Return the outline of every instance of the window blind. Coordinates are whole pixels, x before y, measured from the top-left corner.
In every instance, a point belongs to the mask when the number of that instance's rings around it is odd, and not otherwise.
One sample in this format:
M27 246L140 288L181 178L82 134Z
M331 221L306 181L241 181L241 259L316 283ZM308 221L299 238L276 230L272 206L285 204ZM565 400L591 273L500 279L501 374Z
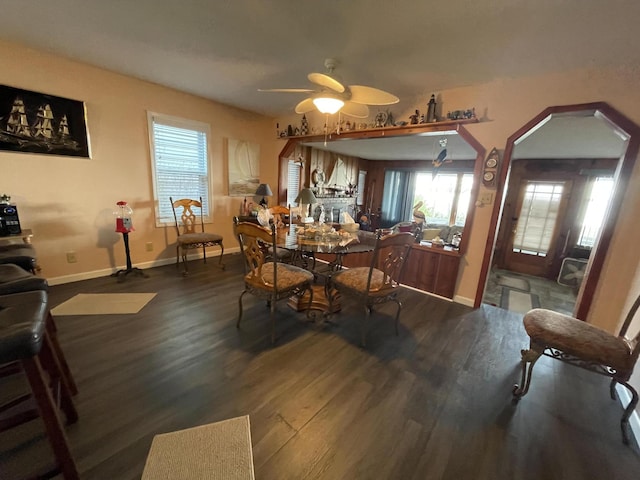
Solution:
M157 206L156 215L156 221L160 224L173 223L173 212L169 198L177 199L184 198L198 199L202 197L203 207L203 215L208 218L210 216L207 142L208 126L195 122L178 120L158 115L152 115L151 119L152 127L152 158L154 173L154 193Z
M287 205L298 206L295 200L299 193L300 188L301 166L300 164L293 161L289 161L288 166L287 194Z

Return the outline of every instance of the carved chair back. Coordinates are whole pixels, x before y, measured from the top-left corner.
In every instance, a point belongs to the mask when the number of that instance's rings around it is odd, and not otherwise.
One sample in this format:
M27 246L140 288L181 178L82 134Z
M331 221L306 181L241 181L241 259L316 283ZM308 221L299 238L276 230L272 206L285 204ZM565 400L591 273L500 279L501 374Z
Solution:
M172 205L176 231L178 236L185 234L199 233L204 232L204 224L202 208L202 197L197 200L185 198L174 201L169 197ZM180 210L180 221L178 221L177 210ZM198 222L200 226L200 232L197 232Z

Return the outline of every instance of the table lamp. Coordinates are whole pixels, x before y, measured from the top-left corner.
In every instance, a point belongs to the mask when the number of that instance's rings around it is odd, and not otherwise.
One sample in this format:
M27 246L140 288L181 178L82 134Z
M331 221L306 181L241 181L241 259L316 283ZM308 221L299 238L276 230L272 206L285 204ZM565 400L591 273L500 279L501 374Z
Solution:
M309 205L308 217L311 217L311 208L312 204L318 203L317 199L313 191L309 188L303 188L299 193L295 200L296 203L304 205Z
M256 196L262 196L262 200L258 203L266 209L268 204L265 198L265 197L273 195L269 185L262 183L264 184L259 184L259 185L255 193Z

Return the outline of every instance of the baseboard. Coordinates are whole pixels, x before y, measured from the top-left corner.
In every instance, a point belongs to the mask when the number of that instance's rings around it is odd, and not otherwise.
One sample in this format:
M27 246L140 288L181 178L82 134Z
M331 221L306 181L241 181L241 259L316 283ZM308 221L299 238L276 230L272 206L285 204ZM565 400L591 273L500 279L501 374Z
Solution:
M458 295L455 295L453 300L457 303L470 307L473 307L475 302L474 299L469 298Z
M119 270L127 268L124 265L111 268L97 270L62 276L47 278L48 285L58 285L107 276L111 275ZM147 269L171 264L175 264L176 260L174 256L169 258L163 258L141 263L135 263L134 267L142 269ZM225 256L229 254L236 254L240 252L240 247L225 248ZM195 260L204 258L202 252L187 255L188 260ZM208 259L217 258L216 252L212 256L208 254Z
M636 443L640 444L640 416L637 409L633 411L630 417L629 422L631 430L636 440ZM616 388L618 395L618 397L624 409L627 406L631 400L631 396L628 390L623 386L619 384L616 384Z

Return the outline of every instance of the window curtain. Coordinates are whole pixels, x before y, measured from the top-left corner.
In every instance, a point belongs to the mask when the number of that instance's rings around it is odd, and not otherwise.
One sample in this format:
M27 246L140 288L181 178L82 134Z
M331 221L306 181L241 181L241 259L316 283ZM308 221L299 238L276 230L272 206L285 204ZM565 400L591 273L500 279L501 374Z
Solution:
M410 204L415 181L413 173L407 170L387 170L385 173L384 188L381 211L381 227L386 228L401 222L410 220L412 207Z

